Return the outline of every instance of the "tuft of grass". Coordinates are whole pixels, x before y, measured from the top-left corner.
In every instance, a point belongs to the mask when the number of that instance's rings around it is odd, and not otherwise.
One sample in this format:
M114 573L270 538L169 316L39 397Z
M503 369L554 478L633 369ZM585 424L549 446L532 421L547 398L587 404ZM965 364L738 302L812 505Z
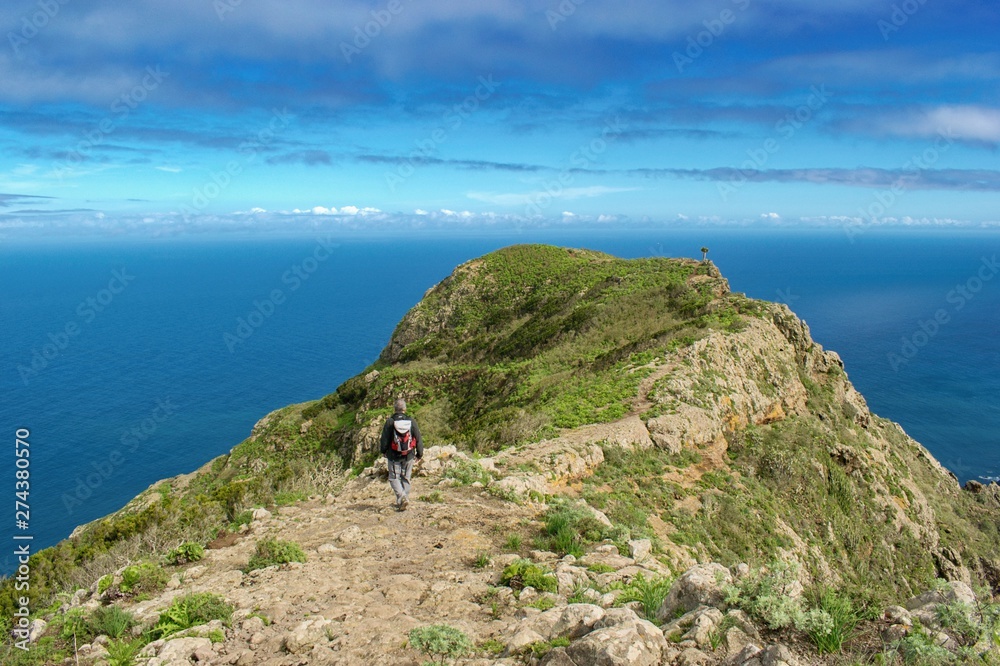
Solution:
M268 539L258 542L255 553L251 557L244 571L248 572L274 565L292 562L306 562L307 558L299 545L293 542L273 539Z
M492 563L492 558L488 552L484 551L479 551L476 555L473 562L473 566L480 569L488 567Z
M520 534L513 533L508 536L503 546L505 550L513 552L519 552L522 547L522 538Z
M544 517L544 534L541 545L547 549L562 555L571 554L577 557L583 557L585 545L600 541L610 535L605 525L601 524L585 507L562 500L554 500L547 510Z
M109 642L106 647L108 653L107 660L108 666L133 666L136 662L136 658L141 650L147 643L141 638L130 640L114 640Z
M627 583L616 600L616 605L622 605L636 600L642 604L642 613L644 618L655 623L657 619L657 614L670 590L673 580L667 577L652 577L647 579L641 572Z
M430 493L422 495L418 497L418 500L429 503L442 503L445 501L443 496L441 492L436 490Z
M108 606L95 609L89 619L89 625L90 633L95 636L105 635L113 639L119 639L134 626L139 623L133 615L117 606Z

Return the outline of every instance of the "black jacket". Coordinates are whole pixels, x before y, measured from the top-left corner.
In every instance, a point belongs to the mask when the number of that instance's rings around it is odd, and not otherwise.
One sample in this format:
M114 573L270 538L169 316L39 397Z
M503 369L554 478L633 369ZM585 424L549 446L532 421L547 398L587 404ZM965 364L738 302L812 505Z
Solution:
M381 454L392 460L398 460L406 458L410 458L416 455L417 460L423 457L423 442L416 421L406 414L396 413L385 422L381 435L380 442ZM401 456L391 448L393 439L394 423L398 419L407 419L411 421L411 432L416 442L416 448L405 456Z

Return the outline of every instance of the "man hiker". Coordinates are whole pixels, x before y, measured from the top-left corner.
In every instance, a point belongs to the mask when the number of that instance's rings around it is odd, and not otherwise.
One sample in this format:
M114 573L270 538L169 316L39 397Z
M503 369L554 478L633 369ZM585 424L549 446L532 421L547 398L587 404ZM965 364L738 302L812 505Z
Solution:
M415 459L421 459L423 454L423 442L416 422L406 414L406 401L399 397L394 404L394 413L386 422L383 428L380 441L382 454L387 459L389 483L395 494L397 510L402 511L407 509L411 474Z

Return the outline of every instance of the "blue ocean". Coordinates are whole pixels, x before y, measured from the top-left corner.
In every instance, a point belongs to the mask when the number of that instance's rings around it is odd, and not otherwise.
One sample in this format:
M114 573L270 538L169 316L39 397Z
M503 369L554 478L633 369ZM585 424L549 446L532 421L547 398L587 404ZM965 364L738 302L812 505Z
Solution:
M817 342L843 356L848 374L875 412L898 422L963 481L1000 476L1000 281L997 277L1000 234L983 231L872 231L851 237L841 230L715 229L670 230L542 230L472 234L393 232L376 237L333 233L312 237L226 237L15 242L0 243L0 376L2 440L0 487L6 509L0 516L1 572L13 570L12 535L31 535L36 550L66 538L76 525L109 514L158 479L191 471L243 440L257 420L274 408L321 397L376 359L398 320L432 286L463 261L512 243L541 242L597 249L628 258L655 255L699 257L703 245L735 290L762 299L785 302L808 323ZM28 465L30 518L22 530L15 523L15 474ZM31 453L26 463L15 458L19 428Z

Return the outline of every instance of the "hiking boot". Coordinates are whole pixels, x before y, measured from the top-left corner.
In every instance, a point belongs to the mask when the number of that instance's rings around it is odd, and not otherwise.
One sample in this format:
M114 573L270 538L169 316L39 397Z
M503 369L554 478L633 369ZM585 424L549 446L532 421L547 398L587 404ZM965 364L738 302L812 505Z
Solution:
M404 511L407 509L408 505L408 499L404 497L401 501L399 505L399 509L400 511Z

